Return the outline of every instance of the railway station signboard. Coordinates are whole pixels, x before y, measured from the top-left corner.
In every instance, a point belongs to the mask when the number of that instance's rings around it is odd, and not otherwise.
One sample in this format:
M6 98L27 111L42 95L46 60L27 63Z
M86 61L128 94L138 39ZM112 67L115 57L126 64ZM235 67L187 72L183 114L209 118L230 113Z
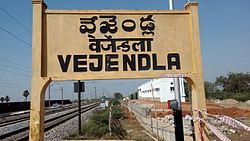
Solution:
M52 10L48 9L43 0L32 0L33 8L32 57L32 76L30 126L30 133L29 137L31 141L44 140L44 95L47 87L51 81L66 80L99 80L149 78L174 77L184 77L192 87L192 105L193 109L206 109L203 80L199 30L198 9L198 2L193 2L187 3L184 10L176 10L172 11L166 10ZM196 140L200 140L199 129L199 123L195 123L195 130ZM204 126L201 126L204 132L205 140L207 135ZM197 115L194 110L192 114Z
M72 79L76 80L111 79L136 78L157 78L162 77L166 74L187 74L193 71L193 65L192 60L195 59L192 50L190 23L190 12L186 11L177 12L163 11L123 11L119 10L105 11L91 11L87 10L75 11L63 11L47 10L45 14L46 18L46 33L47 56L44 56L48 63L46 75L58 80L65 80Z

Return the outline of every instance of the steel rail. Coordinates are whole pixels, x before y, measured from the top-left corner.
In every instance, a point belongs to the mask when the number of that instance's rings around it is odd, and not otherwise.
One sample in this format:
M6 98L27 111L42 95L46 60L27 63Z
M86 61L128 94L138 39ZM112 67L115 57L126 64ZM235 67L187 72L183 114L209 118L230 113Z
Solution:
M5 114L1 117L0 115L0 127L6 126L20 122L22 122L28 120L29 120L29 116L30 112L28 111L26 111L21 113L17 113L11 114L12 113L6 114ZM72 105L74 106L69 106L61 108L60 106L60 108L46 111L45 116L52 114L56 113L54 112L59 112L71 109L77 107L77 105Z
M50 119L44 121L45 126L44 130L45 132L69 120L77 116L78 114L78 110L73 110L75 111L72 111ZM21 141L28 140L29 134L28 129L29 131L29 126L27 126L14 131L10 132L0 135L0 140L5 139L11 137L16 138L13 140L17 141ZM93 104L87 105L81 108L81 109L83 113L98 106L99 103L95 103Z

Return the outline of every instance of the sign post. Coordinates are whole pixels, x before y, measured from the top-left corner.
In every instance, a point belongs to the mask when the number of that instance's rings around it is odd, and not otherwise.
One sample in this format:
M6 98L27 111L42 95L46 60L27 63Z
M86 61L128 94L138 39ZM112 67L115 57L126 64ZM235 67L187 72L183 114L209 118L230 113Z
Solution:
M79 124L78 126L79 132L79 136L81 133L81 92L85 92L85 89L84 82L81 82L79 79L77 83L75 81L74 86L74 92L78 92L78 120Z
M81 95L80 88L81 84L79 83L81 83L79 79L78 82L78 115L79 129L79 135L81 135Z
M177 103L177 109L172 110L174 111L174 117L175 133L175 137L176 141L184 141L183 123L182 114L181 100L180 89L179 78L174 78L174 84L175 88L174 93L175 91L175 96Z
M183 123L182 114L181 98L180 89L180 85L179 78L177 77L175 78L174 79L174 85L175 91L174 89L175 94L175 98L177 102L178 106L177 109L174 109L174 115L175 131L175 140L178 141L184 141ZM174 9L174 5L173 0L169 0L169 9L172 10Z
M43 0L32 0L33 8L32 56L32 72L31 105L30 128L30 141L44 140L44 92L51 81L72 80L101 80L124 79L159 78L170 76L181 76L185 78L192 87L192 105L193 109L206 109L203 80L198 17L198 2L193 2L189 3L185 6L185 10L91 10L48 10ZM200 140L199 127L203 130L203 136L205 140L208 140L206 128L198 123L194 123L195 129L196 140ZM197 115L197 112L193 111L193 116ZM202 115L204 119L207 115Z

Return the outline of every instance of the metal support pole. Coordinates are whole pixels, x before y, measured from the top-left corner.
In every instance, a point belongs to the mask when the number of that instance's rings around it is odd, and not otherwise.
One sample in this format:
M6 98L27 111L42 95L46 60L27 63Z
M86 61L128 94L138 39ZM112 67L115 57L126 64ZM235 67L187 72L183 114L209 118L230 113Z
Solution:
M79 136L81 133L81 96L80 87L81 83L80 85L80 80L78 80L78 115L79 129Z
M189 116L193 117L193 112L191 111L193 111L192 108L192 97L191 90L189 86L189 83L187 86L189 99L190 107L191 115ZM193 140L194 141L196 141L195 136L194 127L194 123L193 118L192 118L190 122L191 122L191 129Z
M174 78L175 93L175 97L178 104L178 108L175 110L174 111L174 115L175 131L175 137L176 141L184 141L183 123L182 115L181 100L180 89L179 78Z
M173 0L169 0L169 10L173 10L174 6Z
M178 103L178 110L181 110L181 100L180 87L180 83L179 78L174 78L174 84L175 90L174 88L175 92L175 97Z
M60 83L51 83L50 85L49 83L48 90L48 98L49 104L48 105L50 110L51 102L51 87L56 84L62 84Z
M151 89L153 98L154 106L154 112L155 118L157 122L157 128L156 126L157 130L157 141L159 140L159 135L158 122L156 111L156 106L154 94L154 91L152 83L151 84Z
M175 140L178 141L184 141L183 127L182 114L182 110L174 110L174 117L175 131Z
M51 85L49 83L48 92L48 104L50 110L50 89Z
M176 141L184 141L183 123L182 115L181 98L180 89L180 85L179 78L174 78L174 83L175 97L178 104L178 108L175 110L174 111L174 115L175 131L175 137ZM174 9L174 4L173 0L169 0L169 9L172 10Z
M62 107L64 105L63 98L63 87L61 87L62 100Z
M96 87L94 87L95 89L95 94L94 92L95 96L95 101L97 99L96 94Z

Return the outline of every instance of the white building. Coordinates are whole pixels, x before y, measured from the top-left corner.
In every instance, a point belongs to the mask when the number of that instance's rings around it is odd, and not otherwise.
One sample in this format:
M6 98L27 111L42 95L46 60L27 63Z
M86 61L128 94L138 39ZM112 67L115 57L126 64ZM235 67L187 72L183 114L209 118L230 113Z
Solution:
M145 83L138 87L138 99L142 99L153 100L153 95L155 99L156 100L162 102L166 102L169 100L173 100L175 99L174 88L174 79L172 78L162 78L158 79L154 79ZM179 78L180 84L181 101L184 102L185 102L185 97L184 84L184 80L183 78ZM153 93L152 91L153 88Z

